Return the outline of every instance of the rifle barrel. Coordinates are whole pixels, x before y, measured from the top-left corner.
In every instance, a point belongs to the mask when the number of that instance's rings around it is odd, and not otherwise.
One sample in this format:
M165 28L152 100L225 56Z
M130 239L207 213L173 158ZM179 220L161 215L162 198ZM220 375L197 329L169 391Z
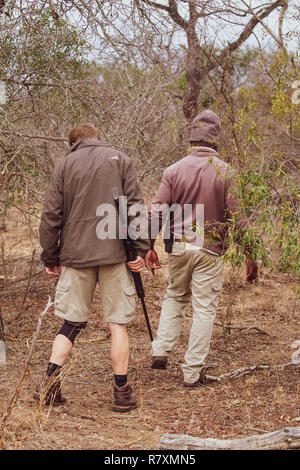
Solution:
M152 343L153 341L153 336L150 323L149 320L145 303L144 298L140 298L142 305L145 316L147 326L149 334L149 336Z

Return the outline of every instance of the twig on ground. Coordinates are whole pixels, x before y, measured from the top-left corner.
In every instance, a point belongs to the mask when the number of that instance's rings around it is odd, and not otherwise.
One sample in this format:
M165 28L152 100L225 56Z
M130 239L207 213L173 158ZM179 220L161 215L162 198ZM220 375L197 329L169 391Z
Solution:
M255 326L242 326L230 325L226 325L226 329L230 329L245 330L253 329L257 331L262 334L272 337L276 337L275 336L270 334L263 330ZM214 324L223 328L224 328L224 325L216 322Z
M265 370L283 368L290 367L288 366L297 367L292 362L288 362L290 363L275 365L270 365L266 364L258 365L254 365L237 369L231 372L225 373L218 376L205 375L203 384L204 383L211 382L220 382L227 379L233 379L241 377L258 370Z

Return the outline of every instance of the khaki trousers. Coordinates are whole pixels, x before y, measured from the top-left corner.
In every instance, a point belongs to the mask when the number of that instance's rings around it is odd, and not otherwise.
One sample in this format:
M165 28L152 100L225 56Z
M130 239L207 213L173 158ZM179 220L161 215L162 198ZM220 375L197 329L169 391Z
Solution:
M152 345L153 356L169 356L182 329L185 308L192 297L193 319L189 337L188 348L185 355L185 361L182 367L185 382L194 383L199 379L199 373L209 350L214 320L218 303L218 296L222 286L223 261L221 257L199 250L194 251L186 250L183 244L175 244L171 255L169 253L169 283L164 301L163 301L157 336Z

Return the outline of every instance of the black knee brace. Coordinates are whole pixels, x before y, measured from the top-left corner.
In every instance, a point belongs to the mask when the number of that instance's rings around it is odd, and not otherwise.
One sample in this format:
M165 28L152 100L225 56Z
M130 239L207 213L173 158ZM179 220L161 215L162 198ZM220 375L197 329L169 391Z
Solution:
M72 322L65 320L64 324L62 326L57 334L60 334L65 336L66 337L74 344L75 339L80 332L80 331L86 327L87 323L88 322Z

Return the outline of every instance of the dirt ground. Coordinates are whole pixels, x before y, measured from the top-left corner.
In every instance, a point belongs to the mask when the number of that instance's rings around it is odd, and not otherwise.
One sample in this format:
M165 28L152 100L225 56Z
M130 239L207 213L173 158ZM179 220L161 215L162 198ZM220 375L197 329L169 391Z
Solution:
M40 336L32 358L29 374L24 381L20 397L4 427L1 446L7 449L146 449L158 449L160 439L166 433L182 433L200 437L226 439L243 437L300 425L300 369L295 367L258 371L238 379L210 384L191 390L183 388L181 369L192 319L191 308L187 309L184 327L166 371L151 370L151 349L141 306L137 304L135 319L129 328L131 350L130 357L129 379L139 403L139 408L128 413L118 414L112 411L112 370L110 360L110 339L101 318L100 295L96 292L89 325L77 340L71 358L65 366L63 392L68 401L64 406L40 409L32 398L33 388L44 372L49 357L52 341L61 323L50 310L43 321ZM300 315L299 301L292 289L297 281L286 274L261 270L256 284L246 283L243 268L234 296L233 325L254 327L261 329L234 330L226 337L220 324L228 301L229 276L230 270L226 265L223 291L221 295L207 363L215 368L209 373L216 375L254 364L284 364L291 361L292 343L300 337L299 321ZM0 277L2 314L6 324L7 364L0 367L0 415L5 411L23 371L26 358L39 315L47 304L49 294L53 300L56 281L47 277L42 271L38 246L32 263L32 245L27 233L21 238L19 227L22 222L17 218L11 219L3 236L2 255ZM162 268L155 278L144 269L143 275L151 324L155 333L157 328L161 304L167 284L167 257L159 244Z

